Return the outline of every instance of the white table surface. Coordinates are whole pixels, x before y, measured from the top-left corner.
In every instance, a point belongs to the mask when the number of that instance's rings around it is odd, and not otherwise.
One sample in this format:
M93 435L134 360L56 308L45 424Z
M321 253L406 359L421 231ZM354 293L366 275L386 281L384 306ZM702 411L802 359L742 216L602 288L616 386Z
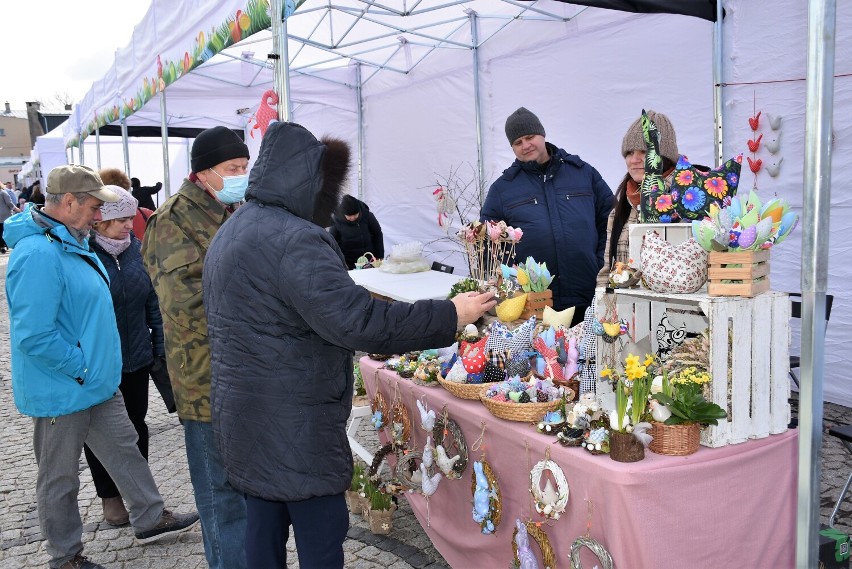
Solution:
M441 299L446 299L452 286L465 277L431 270L414 273L399 274L386 272L375 269L358 269L350 270L349 273L353 281L373 293L396 300L413 303L418 300Z

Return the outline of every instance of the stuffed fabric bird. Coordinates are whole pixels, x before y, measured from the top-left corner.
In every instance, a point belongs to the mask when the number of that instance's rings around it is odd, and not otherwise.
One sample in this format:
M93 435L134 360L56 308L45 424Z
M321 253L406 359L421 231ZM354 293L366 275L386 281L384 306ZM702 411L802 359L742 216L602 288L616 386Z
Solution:
M422 427L427 431L430 432L432 431L436 420L436 415L434 410L427 410L420 400L417 400L416 404L420 413Z
M436 447L436 456L437 454L436 462L439 468L445 475L449 476L453 471L454 465L461 459L460 455L456 455L451 458L448 456L442 444Z
M663 164L662 157L659 153L659 134L655 123L649 119L645 110L643 108L641 120L644 138L647 148L647 152L645 157L644 176L640 189L640 223L654 223L659 222L659 212L655 204L658 197L664 194L665 188L663 173Z
M434 462L434 448L432 445L431 436L427 436L426 443L423 449L421 461L427 468L431 468Z
M262 138L270 124L278 121L278 113L275 106L279 103L279 98L277 94L274 90L268 90L263 93L258 109L254 115L255 124L250 131L250 135L254 138L254 130L258 129Z
M421 485L423 494L428 497L434 494L437 489L442 476L440 472L436 473L430 477L425 465L421 463L420 468L421 476L422 480Z

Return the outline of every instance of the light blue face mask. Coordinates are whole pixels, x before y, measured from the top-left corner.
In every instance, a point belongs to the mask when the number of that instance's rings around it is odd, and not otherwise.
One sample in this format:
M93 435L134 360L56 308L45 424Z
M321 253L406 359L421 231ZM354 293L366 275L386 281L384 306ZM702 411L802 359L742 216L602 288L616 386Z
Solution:
M248 174L233 176L222 176L217 172L211 168L210 170L218 175L223 181L223 189L215 192L217 199L226 204L232 204L244 200L248 184Z

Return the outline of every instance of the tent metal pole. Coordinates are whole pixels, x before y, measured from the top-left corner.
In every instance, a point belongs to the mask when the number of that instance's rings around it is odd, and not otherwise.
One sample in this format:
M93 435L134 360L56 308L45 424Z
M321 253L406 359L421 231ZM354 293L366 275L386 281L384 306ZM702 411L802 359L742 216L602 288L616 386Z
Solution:
M798 489L796 566L800 568L816 567L818 559L823 408L824 345L831 186L831 132L833 109L836 5L834 0L808 0L808 41L804 173L802 260L801 286L802 291L801 364L798 472Z
M74 147L72 146L67 149L66 155L66 159L67 159L69 164L74 164L74 150L73 152ZM70 153L70 157L69 159L69 155Z
M364 199L364 138L363 109L363 103L361 77L361 63L357 62L355 67L356 81L357 109L358 131L358 198L363 201Z
M485 189L484 184L485 180L484 165L481 108L478 42L478 36L477 13L471 9L468 13L470 21L470 29L473 60L472 65L474 94L476 135L477 157L477 169L480 203L483 203Z
M80 137L79 146L79 153L80 165L84 165L84 142L82 138L83 137Z
M126 118L122 118L120 123L121 129L122 142L123 152L124 166L124 170L128 177L132 176L131 175L129 157L128 130L127 132Z
M165 189L166 198L170 197L170 167L168 143L168 122L166 102L165 92L163 88L160 92L161 135L163 158L163 166L164 170L163 177L163 185Z
M96 154L96 164L98 169L101 170L101 151L99 135L99 126L95 130Z
M274 61L273 65L275 89L279 97L278 110L278 116L281 121L291 121L290 87L289 82L289 64L286 17L290 14L283 14L283 0L272 0L271 5L273 17L272 22L273 52L272 57Z
M714 86L713 90L714 112L714 144L715 164L718 168L724 161L723 137L723 120L722 87L723 37L722 32L723 4L721 0L716 0L716 19L714 23L713 34L713 65L712 73Z

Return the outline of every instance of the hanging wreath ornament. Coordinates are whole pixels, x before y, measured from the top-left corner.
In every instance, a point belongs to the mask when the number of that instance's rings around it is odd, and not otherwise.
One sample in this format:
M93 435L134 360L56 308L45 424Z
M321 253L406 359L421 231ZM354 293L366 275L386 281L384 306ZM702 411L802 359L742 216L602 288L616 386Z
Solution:
M389 420L388 405L382 393L377 390L371 403L371 413L372 411L371 422L374 427L378 430L388 425Z
M468 454L465 439L460 427L455 421L449 418L448 411L445 406L440 418L436 419L432 433L435 444L436 456L436 463L443 474L449 479L460 479L468 463ZM453 451L458 453L454 456L450 455Z
M536 512L549 519L558 520L560 516L566 509L569 497L569 490L567 481L561 467L550 459L550 448L548 447L545 453L545 459L538 462L530 471L530 489L535 505ZM545 471L549 471L556 484L555 490L550 479L547 480L544 488L541 487L541 479Z
M472 487L473 501L472 518L480 527L482 534L489 535L495 532L500 523L502 514L502 499L496 475L486 459L484 442L485 428L485 423L481 421L481 437L472 445L472 450L482 450L482 455L479 461L474 461L471 489Z
M512 540L514 566L523 569L539 567L529 545L529 538L536 542L541 550L544 569L556 569L556 557L553 548L545 531L535 522L522 522L519 518L515 524Z
M576 539L571 546L570 555L571 569L582 569L580 558L580 552L583 547L587 548L594 553L601 565L594 565L603 569L614 569L613 561L609 553L600 542L590 537L592 522L592 516L594 507L592 501L587 498L587 520L586 524L587 528L586 534Z

